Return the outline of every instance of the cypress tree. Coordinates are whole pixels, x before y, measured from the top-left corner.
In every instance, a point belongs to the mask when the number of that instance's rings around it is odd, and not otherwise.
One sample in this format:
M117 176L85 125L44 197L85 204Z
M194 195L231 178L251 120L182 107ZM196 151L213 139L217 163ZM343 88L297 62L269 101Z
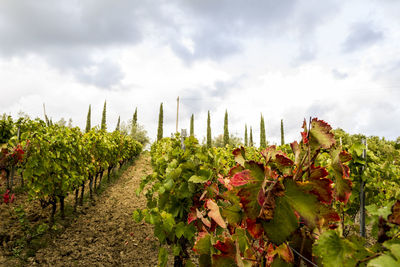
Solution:
M281 145L284 145L285 144L284 137L284 132L283 119L281 119Z
M91 105L89 105L89 108L87 116L86 128L85 132L89 132L91 128Z
M192 114L190 121L190 136L193 136L194 138L194 114Z
M260 129L260 148L264 148L266 147L266 143L265 128L264 119L262 115L261 114Z
M212 144L211 130L210 121L210 113L208 110L207 126L207 147L210 148L211 148Z
M115 131L119 131L120 129L120 117L119 115L117 125Z
M158 128L157 141L161 140L163 137L163 103L161 103L160 106L159 115Z
M245 129L244 144L246 146L248 146L248 139L247 128L247 124L245 124Z
M134 113L133 115L132 122L131 131L131 135L134 136L135 132L136 134L137 126L137 108L136 108Z
M137 107L136 107L133 117L133 122L132 120L133 125L135 125L136 127L137 123Z
M253 137L252 131L252 127L250 127L250 133L249 142L249 146L252 147L254 146Z
M102 116L101 126L101 130L102 130L106 131L107 127L106 126L106 102L105 100L104 104Z
M224 145L225 147L228 143L229 145L229 138L228 121L228 116L227 109L225 113L224 124L224 135L223 137Z

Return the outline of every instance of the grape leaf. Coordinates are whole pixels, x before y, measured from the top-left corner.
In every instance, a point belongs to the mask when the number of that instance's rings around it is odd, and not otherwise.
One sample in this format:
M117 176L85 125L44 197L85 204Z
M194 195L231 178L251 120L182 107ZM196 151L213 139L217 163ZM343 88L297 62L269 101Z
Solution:
M397 200L395 204L393 205L391 211L393 212L389 215L388 220L389 222L395 224L400 225L400 200Z
M293 210L285 197L278 197L276 200L276 206L274 215L273 219L269 222L262 221L264 229L270 241L274 242L276 244L281 244L295 231L298 226L298 220L295 215Z
M221 215L219 210L219 206L213 200L209 199L208 201L207 199L207 207L210 211L208 212L208 216L214 220L220 227L225 228L226 228L226 224Z
M201 254L210 254L211 244L211 237L209 233L205 232L200 232L195 242L193 249L196 253Z
M331 148L335 143L335 141L333 133L331 133L332 128L329 124L322 120L318 120L317 118L313 118L311 122L311 127L309 137L310 141L310 145L315 149L317 149L320 147L326 149Z
M350 179L349 178L349 167L341 162L340 159L340 155L339 157L341 151L340 148L338 148L331 151L331 152L333 175L335 179L335 187L334 191L336 196L336 199L344 203L346 205L350 197L352 190L352 183Z

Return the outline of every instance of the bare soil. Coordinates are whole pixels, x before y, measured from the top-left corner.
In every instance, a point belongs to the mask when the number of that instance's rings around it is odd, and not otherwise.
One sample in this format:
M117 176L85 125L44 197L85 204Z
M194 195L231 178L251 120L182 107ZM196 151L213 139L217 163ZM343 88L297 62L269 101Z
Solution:
M153 226L142 223L136 223L132 218L132 212L138 208L145 208L146 200L144 196L136 197L135 190L139 185L141 178L151 172L150 157L144 153L134 164L128 168L116 182L108 187L97 199L94 205L85 205L81 212L62 233L49 241L46 247L39 249L33 257L28 258L28 262L22 264L28 266L156 266L158 259L158 241L153 235ZM170 258L168 266L172 265L172 258Z

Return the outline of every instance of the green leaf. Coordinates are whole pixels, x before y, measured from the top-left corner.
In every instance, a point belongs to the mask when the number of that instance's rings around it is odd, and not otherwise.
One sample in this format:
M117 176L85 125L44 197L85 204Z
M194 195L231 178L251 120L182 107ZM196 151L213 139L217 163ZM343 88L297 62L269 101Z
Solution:
M292 207L295 210L305 219L307 224L311 227L314 227L318 218L317 212L319 209L319 203L316 196L303 192L296 184L296 182L292 180L286 179L285 184L284 182L285 188L285 195L283 196Z
M287 240L288 237L297 229L298 225L298 220L293 211L286 198L282 197L278 197L276 200L276 206L274 211L274 215L273 219L269 222L263 221L263 226L266 233L269 239L276 244L280 244Z
M210 179L207 177L194 175L190 177L189 182L196 183L204 183L208 181Z
M210 254L211 244L211 235L205 232L200 232L194 245L193 249L196 253L201 254Z
M333 133L331 133L332 128L329 124L322 120L317 120L319 119L315 118L311 121L310 137L309 138L310 140L310 144L314 146L319 146L323 148L327 149L331 147L335 144L335 141Z
M142 221L143 219L143 215L141 210L138 209L134 211L132 216L134 220L138 223Z
M181 238L182 235L184 234L186 226L183 222L179 222L176 226L175 230L175 234L178 239Z
M386 254L385 254L371 260L367 265L369 267L389 267L400 266L400 261L397 260L390 256Z
M161 214L163 225L165 229L167 232L171 232L175 224L175 222L174 217L170 214L166 212L163 211Z
M342 239L339 235L337 231L332 230L328 230L321 235L313 249L313 253L322 259L323 266L329 267L346 266L355 266L357 260L354 254L357 250L362 250L364 247L360 243L358 247L356 243L353 243L346 239Z
M160 247L158 255L158 266L161 267L165 267L167 265L168 257L166 249L164 247Z
M174 244L173 247L173 255L175 256L179 256L181 251L181 247L177 244Z

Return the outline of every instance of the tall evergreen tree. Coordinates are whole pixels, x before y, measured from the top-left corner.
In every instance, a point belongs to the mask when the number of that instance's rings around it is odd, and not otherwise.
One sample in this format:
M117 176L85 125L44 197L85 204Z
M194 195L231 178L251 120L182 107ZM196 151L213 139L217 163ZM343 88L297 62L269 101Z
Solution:
M89 108L87 116L86 128L85 132L89 132L91 128L91 105L89 105Z
M101 130L102 130L106 131L107 127L106 126L106 102L105 100L104 104L102 116L101 126Z
M190 136L193 136L194 138L194 114L191 115L190 124Z
M261 114L260 127L260 148L264 148L266 147L266 143L265 126L264 119L262 115Z
M207 147L210 148L211 148L212 144L211 130L210 121L210 111L208 111L207 126Z
M136 107L133 117L133 122L132 120L133 125L135 125L136 127L137 123L137 107Z
M115 131L119 131L120 129L120 115L118 118L117 125Z
M281 119L281 145L284 145L285 144L284 137L284 130L283 119Z
M249 142L249 146L252 147L254 146L253 137L252 131L252 127L250 125L250 131Z
M244 144L247 148L248 144L248 137L247 128L247 124L245 124L245 133L244 140Z
M225 113L224 124L224 137L223 135L224 146L228 144L229 144L229 138L228 121L228 116L227 109Z
M161 140L163 137L163 103L161 103L160 106L159 115L158 128L157 141Z

